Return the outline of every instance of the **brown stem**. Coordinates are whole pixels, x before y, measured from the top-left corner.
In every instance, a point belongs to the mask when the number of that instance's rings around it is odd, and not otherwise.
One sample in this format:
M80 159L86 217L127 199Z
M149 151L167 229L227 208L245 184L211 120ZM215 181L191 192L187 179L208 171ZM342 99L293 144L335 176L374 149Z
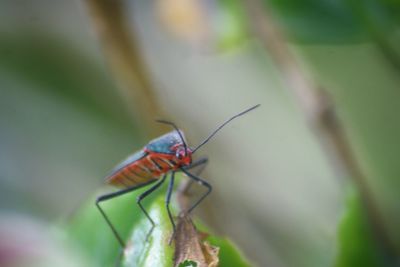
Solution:
M258 0L244 1L247 10L252 29L257 37L260 39L281 72L289 88L297 100L303 111L310 125L315 131L332 162L332 166L336 167L338 162L342 170L346 172L354 181L359 190L362 200L375 235L377 239L389 255L395 257L398 251L386 230L385 225L365 176L357 161L351 148L350 143L340 122L337 117L331 100L325 91L318 86L310 79L302 71L287 45L284 36L275 23L267 8Z
M158 106L154 93L155 91L152 84L149 73L140 52L134 31L130 30L125 19L124 6L122 0L86 0L87 5L93 25L98 34L101 43L110 67L118 83L127 106L133 114L135 120L143 126L145 133L154 135L160 133L160 125L154 123L154 119L159 117L161 113Z
M214 267L218 266L219 260L218 256L219 248L211 246L205 241L202 240L207 237L207 234L198 231L196 228L187 211L189 206L189 197L188 190L191 184L191 183L188 179L184 179L180 185L178 191L178 202L181 213L179 217L175 237L175 245L174 266L177 266L186 260L196 261L199 267Z

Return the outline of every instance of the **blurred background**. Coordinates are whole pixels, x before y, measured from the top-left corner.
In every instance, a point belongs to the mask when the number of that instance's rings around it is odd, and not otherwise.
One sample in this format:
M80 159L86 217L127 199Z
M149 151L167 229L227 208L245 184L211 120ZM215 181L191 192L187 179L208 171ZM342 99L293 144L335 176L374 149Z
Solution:
M185 133L190 145L194 146L226 118L260 102L261 107L229 125L197 153L210 156L210 163L203 175L214 187L213 193L196 213L218 234L228 236L256 266L296 267L347 266L399 266L400 238L400 166L399 161L400 137L400 3L388 0L342 1L315 0L301 1L273 0L122 0L52 1L2 0L0 4L0 266L80 266L80 258L57 237L65 234L54 226L66 219L84 203L95 196L103 185L103 179L117 162L169 129L155 124L153 119L162 118L174 121Z

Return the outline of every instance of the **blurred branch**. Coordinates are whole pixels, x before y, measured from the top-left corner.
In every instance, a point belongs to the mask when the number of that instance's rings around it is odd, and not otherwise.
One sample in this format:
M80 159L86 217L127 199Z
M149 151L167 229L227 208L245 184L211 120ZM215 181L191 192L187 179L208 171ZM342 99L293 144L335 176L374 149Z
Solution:
M248 1L244 1L252 29L254 33L261 41L274 61L283 76L285 81L300 105L309 123L316 133L331 160L332 166L336 167L339 162L341 168L353 179L360 192L369 219L376 237L388 254L392 257L396 257L398 251L386 230L383 220L365 176L358 163L351 148L349 141L341 124L337 117L331 100L327 93L309 79L305 75L287 45L283 34L279 29L267 9L260 0L252 0Z
M124 7L122 0L86 0L93 25L98 34L111 69L116 79L120 86L123 97L128 107L132 112L135 120L143 126L145 133L155 135L160 133L161 125L154 123L154 119L159 117L161 113L154 94L155 92L149 73L140 52L136 36L130 31L125 19Z

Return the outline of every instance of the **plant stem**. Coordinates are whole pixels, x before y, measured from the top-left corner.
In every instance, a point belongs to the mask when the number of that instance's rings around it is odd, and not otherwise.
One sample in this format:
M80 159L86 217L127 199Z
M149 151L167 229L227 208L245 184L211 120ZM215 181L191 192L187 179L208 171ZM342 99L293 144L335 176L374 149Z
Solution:
M155 91L148 71L141 54L136 37L128 26L125 17L123 1L119 0L86 0L87 5L93 25L98 35L111 69L116 79L124 99L135 120L142 126L145 134L158 135L161 131L161 125L154 123L154 119L159 117L162 114L157 103L155 96Z

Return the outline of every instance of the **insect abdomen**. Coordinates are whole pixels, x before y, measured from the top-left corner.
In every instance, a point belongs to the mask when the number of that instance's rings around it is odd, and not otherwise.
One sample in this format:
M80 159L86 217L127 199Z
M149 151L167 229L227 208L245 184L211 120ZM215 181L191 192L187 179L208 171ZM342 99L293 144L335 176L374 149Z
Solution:
M171 155L155 153L149 153L144 157L138 160L128 164L122 167L113 173L106 179L107 183L120 187L129 187L138 185L146 183L152 180L157 179L162 175L173 169L177 169L176 162L172 158L173 156Z

